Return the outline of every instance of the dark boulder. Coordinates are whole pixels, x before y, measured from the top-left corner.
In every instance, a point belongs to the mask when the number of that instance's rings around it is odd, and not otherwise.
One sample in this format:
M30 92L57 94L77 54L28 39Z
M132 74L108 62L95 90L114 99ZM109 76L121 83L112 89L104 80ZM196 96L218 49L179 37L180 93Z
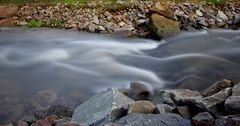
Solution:
M204 113L200 113L193 117L192 120L192 125L195 126L214 126L215 120L208 112L202 112Z

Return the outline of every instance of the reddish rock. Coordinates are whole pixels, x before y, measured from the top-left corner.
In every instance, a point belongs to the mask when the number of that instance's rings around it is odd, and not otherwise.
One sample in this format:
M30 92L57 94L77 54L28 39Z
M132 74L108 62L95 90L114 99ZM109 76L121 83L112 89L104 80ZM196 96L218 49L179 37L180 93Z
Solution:
M7 18L11 17L16 14L17 14L19 7L16 5L2 5L4 6L0 6L0 18Z
M50 122L44 119L40 119L42 120L37 120L34 126L52 126Z
M28 123L24 121L18 121L17 126L28 126Z
M202 112L204 113L200 113L193 117L192 120L192 125L195 126L214 126L215 120L208 112Z
M52 115L50 116L46 116L48 117L44 118L52 124L54 124L56 120L60 119L58 118L60 117L56 115Z

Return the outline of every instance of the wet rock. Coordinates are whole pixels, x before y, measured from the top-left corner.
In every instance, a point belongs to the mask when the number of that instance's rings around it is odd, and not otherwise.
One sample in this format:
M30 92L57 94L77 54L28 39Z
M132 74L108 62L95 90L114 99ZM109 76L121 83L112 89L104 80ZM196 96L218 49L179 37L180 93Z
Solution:
M127 114L127 110L128 104L130 104L134 102L134 101L124 95L117 90L117 89L112 88L97 94L76 108L73 115L72 120L73 121L78 123L79 124L94 125L98 126L114 121L119 118L122 117Z
M221 91L211 96L206 97L203 99L207 102L205 104L207 109L216 115L222 115L221 112L223 112L224 108L223 105L220 104L223 104L227 97L231 95L231 88L226 88Z
M151 96L153 92L151 88L148 86L142 83L136 82L132 82L130 85L130 92L131 94L129 95L133 95L132 97L136 100L145 100L149 98L149 96Z
M165 114L146 114L136 113L132 113L122 118L117 121L116 120L116 124L122 125L133 126L191 126L191 125L190 121L185 119L178 115L174 114L169 114L171 113Z
M240 116L238 115L230 115L232 116L227 116L221 117L217 119L216 118L215 125L216 126L239 126L240 124Z
M153 96L152 101L155 105L160 104L166 104L171 106L175 106L175 104L170 95L171 94L171 90L161 90L159 91Z
M8 18L14 16L16 14L17 14L19 7L16 5L1 5L0 8L0 19L3 18Z
M173 112L178 114L182 116L183 118L187 119L191 119L191 114L189 110L189 107L187 106L177 106L174 110L173 108Z
M88 27L88 31L91 32L95 32L97 28L97 25L93 24L90 24Z
M228 113L233 114L240 114L240 96L231 96L227 98L225 102L225 109Z
M156 109L155 105L151 102L149 101L137 101L131 104L129 104L128 111L129 115L131 113L140 113L149 114L153 113Z
M161 114L172 113L172 112L174 108L172 106L165 104L159 104L157 105L156 105L158 113Z
M45 119L52 124L54 124L57 119L58 121L59 117L60 116L54 115L49 115L51 116L47 116Z
M73 119L69 117L64 117L62 118L54 121L55 126L56 125L59 125L64 124L71 121Z
M223 21L228 21L228 18L222 11L218 10L218 12L217 17L223 19Z
M27 22L26 21L22 21L17 24L18 25L23 26L27 25Z
M192 120L192 125L195 126L214 126L215 120L208 112L202 112L204 113L200 113L193 117Z
M45 101L49 102L53 102L57 100L58 98L58 94L55 92L51 90L41 90L37 92L38 96L44 100Z
M187 102L192 99L195 99L202 98L202 97L198 91L194 91L187 89L174 89L176 90L172 90L170 94L172 99L175 103L182 103Z
M52 126L50 122L44 119L39 119L41 120L37 120L35 124L35 126Z
M73 113L73 110L70 108L59 105L54 105L56 106L53 106L47 109L47 110L35 112L34 114L37 119L42 119L47 117L48 116L54 115L66 117L72 117Z
M234 86L232 90L232 95L235 96L240 96L240 83L239 83L235 85Z
M201 94L204 96L210 96L228 87L232 87L233 86L233 82L230 80L222 79L224 80L218 81L208 88L204 90Z
M151 30L153 33L161 38L170 36L179 32L180 31L179 27L179 23L176 21L169 19L157 14L152 14L150 17L150 22L149 20Z
M55 126L87 126L83 124L79 124L72 122L68 122L66 123L65 123L57 125Z
M150 11L153 15L155 13L162 16L173 20L177 20L176 17L173 12L166 7L167 6L162 3L158 2L157 2L154 7L150 9Z
M233 29L237 29L240 28L240 15L236 15L235 14L234 19L232 26Z

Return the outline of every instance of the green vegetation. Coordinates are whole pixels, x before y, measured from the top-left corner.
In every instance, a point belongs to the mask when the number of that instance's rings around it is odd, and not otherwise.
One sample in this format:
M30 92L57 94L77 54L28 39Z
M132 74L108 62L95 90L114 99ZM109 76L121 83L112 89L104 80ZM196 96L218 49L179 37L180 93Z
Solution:
M35 19L37 20L32 20L28 22L27 21L27 26L30 27L41 27L43 23L41 22L43 21L39 20Z
M57 28L63 28L64 26L64 21L56 19L49 19L49 20L45 22L45 25L50 27Z

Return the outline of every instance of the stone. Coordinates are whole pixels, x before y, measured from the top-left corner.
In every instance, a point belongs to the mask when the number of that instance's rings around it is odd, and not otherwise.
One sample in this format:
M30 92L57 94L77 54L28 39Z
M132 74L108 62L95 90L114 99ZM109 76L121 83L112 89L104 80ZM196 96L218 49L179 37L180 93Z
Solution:
M97 25L93 24L90 24L88 28L89 31L91 32L95 32L96 28L97 30Z
M59 117L60 116L54 115L49 115L51 116L47 116L45 119L52 124L54 124L57 119L58 121Z
M165 104L158 104L156 105L157 109L157 112L160 114L172 113L172 112L174 108L172 106Z
M151 102L149 101L137 101L131 104L129 104L128 111L129 115L131 113L140 113L149 114L153 113L156 109L155 105Z
M17 20L15 20L11 18L7 18L5 19L1 19L0 22L0 27L14 26L16 21Z
M52 126L50 122L44 119L41 119L36 121L36 126Z
M207 27L208 25L207 21L206 23L206 18L204 17L200 17L197 19L197 23L202 26Z
M225 105L225 111L231 114L240 114L240 96L231 96L227 98L224 105Z
M122 118L115 122L115 123L119 125L130 126L191 126L191 124L189 120L187 120L176 114L166 113L168 114L146 114L136 113L132 113Z
M228 21L228 18L222 11L218 10L218 12L217 17L223 19L223 21L226 21L224 22Z
M73 113L73 110L70 108L60 105L54 105L56 106L52 106L46 110L40 111L35 112L34 115L37 119L42 119L47 117L48 116L54 115L59 116L68 117L72 117Z
M179 25L179 23L178 22L164 17L157 14L152 14L150 17L150 22L149 20L150 28L153 33L154 34L160 37L161 38L168 37L179 32L180 32Z
M214 126L215 120L208 112L202 112L204 113L200 113L196 115L192 118L192 125L195 126Z
M97 25L100 23L98 17L96 16L93 17L93 22Z
M59 125L64 124L71 121L73 119L69 117L64 117L62 118L54 121L55 126L56 125Z
M173 108L173 112L178 114L182 116L183 118L187 119L191 119L191 114L188 106L177 106L174 110Z
M137 25L139 25L147 23L147 20L145 19L141 19L137 21Z
M200 10L196 10L196 14L200 17L204 16L203 15L203 14Z
M170 95L171 91L172 90L161 90L159 91L153 96L152 101L155 105L160 104L166 104L170 106L176 106L173 100L172 100Z
M149 95L150 97L153 93L153 90L148 86L145 84L138 82L131 82L130 87L130 95L132 95L132 97L136 100L145 100L149 98Z
M18 121L17 126L28 126L28 123L24 121Z
M102 31L106 31L106 29L102 26L98 26L98 30Z
M204 100L206 103L205 102L206 107L208 110L216 115L223 115L219 112L223 112L224 108L221 108L222 105L220 104L223 104L227 97L229 97L231 94L231 88L229 87L230 88L226 88L219 92L211 96L205 97Z
M175 103L179 103L186 102L192 99L195 99L202 98L201 94L197 91L193 91L188 89L174 89L176 90L172 90L170 94L172 99Z
M87 126L83 124L79 124L72 122L68 122L66 123L65 123L57 125L55 126Z
M238 115L231 115L229 116L224 116L216 119L215 124L215 126L239 126L240 124L240 116Z
M125 26L125 22L121 21L123 22L118 23L118 25L122 27Z
M166 18L171 19L176 21L177 19L173 12L169 9L166 7L167 6L162 3L158 2L154 5L154 7L150 9L150 12L153 14L157 14Z
M23 26L27 25L27 22L26 21L22 21L18 23L18 25Z
M232 95L235 96L240 96L240 83L239 83L235 85L234 86L232 90Z
M237 29L240 28L240 15L236 15L235 14L234 19L232 26L233 29Z
M73 122L77 122L79 124L94 125L98 126L102 126L103 124L112 122L126 115L127 114L127 110L128 104L130 104L134 102L133 100L127 97L121 93L116 89L112 88L109 89L101 92L92 97L88 100L86 101L82 104L77 107L74 112L72 119Z
M8 18L13 16L17 14L19 7L16 5L1 5L0 8L0 19L3 18Z
M204 96L210 96L222 90L223 89L227 88L228 87L232 87L233 86L233 82L230 80L222 79L224 80L218 81L208 88L201 92L203 93L200 93Z
M105 13L104 11L104 16L108 17L111 16L111 13L107 11Z

